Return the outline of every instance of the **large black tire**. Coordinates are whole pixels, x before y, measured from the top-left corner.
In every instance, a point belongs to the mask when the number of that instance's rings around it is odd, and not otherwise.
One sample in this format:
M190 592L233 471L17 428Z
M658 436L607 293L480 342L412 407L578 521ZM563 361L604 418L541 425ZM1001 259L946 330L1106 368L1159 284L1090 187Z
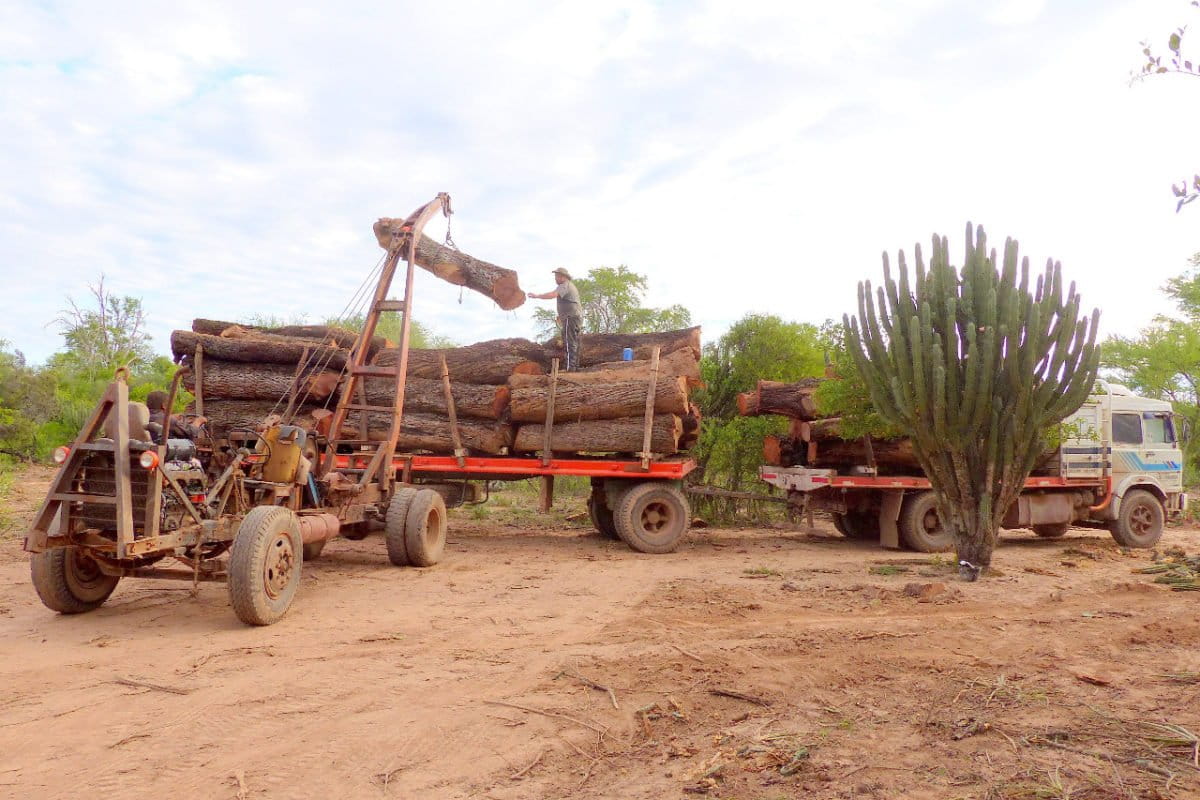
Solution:
M1057 538L1061 537L1067 533L1071 527L1071 523L1050 523L1033 525L1031 529L1040 537L1047 538Z
M405 546L410 564L417 567L427 567L435 565L441 558L445 545L448 519L444 500L440 494L430 489L420 489L412 500L408 511L404 537Z
M304 562L315 560L319 558L327 542L323 540L324 541L305 543L302 549Z
M303 558L303 544L298 520L292 510L279 506L260 506L252 509L242 521L234 538L229 561L228 588L231 604L240 621L250 625L266 625L274 623L286 613L299 587Z
M608 505L605 498L604 490L593 490L587 501L587 508L592 525L603 537L614 540L620 539L614 520L614 512ZM619 494L616 499L619 501Z
M385 538L389 559L394 566L406 566L410 564L405 544L405 532L409 507L418 490L411 487L405 487L395 491L387 509L385 525Z
M119 576L109 576L101 572L97 563L77 547L64 547L33 554L30 561L31 579L38 596L47 608L62 614L75 614L90 611L102 605L112 593L120 580Z
M936 507L936 499L933 491L923 491L905 498L899 520L899 532L902 540L909 548L918 552L932 553L952 550L954 546L953 538L949 531L942 525Z
M690 507L683 491L672 485L657 481L638 483L622 493L614 511L614 521L617 532L621 539L634 550L650 554L664 554L674 551L687 532L690 521Z
M867 511L854 511L843 514L834 514L834 525L838 532L847 538L861 540L878 540L880 535L878 513Z
M1151 548L1160 540L1163 531L1165 520L1165 511L1162 504L1156 496L1145 490L1136 489L1127 492L1121 500L1118 518L1110 523L1110 532L1115 541L1122 546L1133 548Z

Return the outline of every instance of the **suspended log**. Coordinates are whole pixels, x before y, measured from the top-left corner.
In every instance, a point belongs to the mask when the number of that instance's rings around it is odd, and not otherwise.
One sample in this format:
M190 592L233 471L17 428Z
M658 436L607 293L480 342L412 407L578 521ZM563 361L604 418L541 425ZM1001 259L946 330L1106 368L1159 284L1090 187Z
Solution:
M234 429L246 432L256 430L270 414L282 415L286 407L286 402L278 403L268 400L205 400L205 411L210 435L215 439L226 439ZM320 406L310 403L302 406L297 410L291 424L295 424L312 431L315 423L309 413Z
M796 382L788 383L759 380L754 390L737 394L737 401L739 412L742 416L756 416L766 414L777 414L805 420L814 419L818 414L814 394L816 389L823 380L814 378L807 378Z
M635 360L649 359L654 346L660 346L660 356L682 350L689 350L695 359L701 356L700 327L691 328L673 331L635 334L582 334L580 342L580 364L585 367L602 363L622 361L624 348L629 347L633 349Z
M308 363L333 370L340 370L346 363L349 351L307 340L272 336L264 334L259 338L235 339L177 330L171 333L171 347L176 362L193 355L198 344L203 344L206 361L210 359L251 363L298 364L307 348Z
M587 452L598 453L621 452L636 452L641 450L643 435L643 421L640 417L608 420L598 420L555 424L552 429L551 448L554 452L565 453ZM678 444L682 431L682 424L679 417L671 414L664 414L653 417L651 452L669 455L678 451ZM536 452L542 448L544 424L523 424L517 430L514 446L516 452Z
M504 384L514 374L543 374L544 368L540 360L544 354L541 347L524 339L497 339L456 348L438 349L409 349L408 376L433 379L440 379L440 355L444 353L452 380L459 383ZM384 348L372 359L372 363L381 366L394 366L399 360L398 348Z
M415 258L416 264L452 284L465 286L490 298L506 311L522 306L527 294L521 289L517 275L514 271L477 259L465 253L437 243L423 233L417 243ZM398 218L381 218L372 226L378 242L385 250L390 249L400 236L400 230L405 220Z
M505 385L490 385L451 383L451 389L457 415L461 417L467 417L496 420L500 418L508 407L510 389ZM448 411L441 381L423 378L407 377L405 391L404 415L406 419L410 411L446 415ZM391 406L394 400L394 380L370 378L366 380L367 402L372 405Z
M570 373L560 374L554 402L554 419L561 422L572 421L614 419L633 416L644 412L647 403L648 381L622 381L581 386L568 383ZM510 413L513 422L536 422L545 420L549 394L549 387L528 387L512 390L510 400ZM686 382L683 378L667 377L656 381L654 411L659 414L686 414L689 408Z
M205 400L233 399L254 400L277 400L284 397L285 404L296 374L296 366L279 364L251 364L244 362L222 361L206 358L204 364L203 389ZM302 399L306 394L310 401L324 401L336 389L340 375L332 371L313 371L311 368L301 375L296 394ZM190 372L184 376L184 387L195 394L195 374Z
M403 415L397 446L398 451L427 451L446 454L453 453L454 448L448 418L442 414L407 413ZM513 427L505 423L471 418L459 418L457 422L462 444L467 449L475 452L494 455L499 454L512 445ZM384 441L388 438L391 416L378 412L367 412L368 422L368 438L374 441ZM359 411L350 414L342 431L357 437Z
M329 344L349 350L357 341L358 335L355 331L340 327L324 325L288 325L271 327L196 318L192 322L191 328L193 332L229 338L247 338L247 334L255 332L284 337L308 339ZM386 339L381 336L374 336L368 351L370 356L387 345Z
M645 360L605 362L577 371L559 373L559 384L589 385L634 380L647 381L650 374L650 362ZM699 363L690 350L682 349L660 357L659 376L685 377L689 388L697 388L700 384ZM534 375L515 375L508 381L511 388L546 387L549 381L548 376Z

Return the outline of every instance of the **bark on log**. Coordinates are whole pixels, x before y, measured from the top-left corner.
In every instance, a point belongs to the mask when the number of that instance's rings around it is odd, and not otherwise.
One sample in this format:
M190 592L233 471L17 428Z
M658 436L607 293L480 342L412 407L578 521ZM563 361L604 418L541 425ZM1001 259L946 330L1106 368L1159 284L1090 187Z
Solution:
M571 373L560 374L554 402L554 417L557 422L613 419L636 416L640 412L644 413L647 401L648 381L623 381L582 386L570 384ZM510 413L513 422L536 422L545 420L549 396L549 388L528 387L512 390L510 401ZM656 381L654 408L656 414L686 414L689 408L686 382L683 378L665 377Z
M286 407L286 403L278 404L272 401L252 400L214 400L210 401L206 399L205 410L210 435L215 439L225 439L234 428L250 432L260 426L265 418L271 414L282 414ZM316 423L308 413L319 407L314 404L306 404L297 409L292 423L311 431Z
M458 348L438 349L409 349L408 377L440 379L440 355L444 352L452 381L462 383L491 384L505 384L513 374L542 374L544 368L540 360L544 356L541 347L524 339L501 339L482 342ZM394 366L399 360L398 348L385 348L375 356L370 363L383 366ZM536 353L537 358L529 358Z
M579 371L559 373L559 384L591 385L633 380L647 381L650 374L650 362L645 360L605 362ZM699 362L689 349L684 349L660 356L659 376L685 377L689 388L697 388L700 384ZM511 388L546 387L549 383L548 376L515 375L508 381Z
M484 385L460 383L452 383L451 387L456 413L460 417L466 417L495 420L499 419L508 407L510 389L504 385ZM404 415L406 419L410 412L439 414L444 416L448 413L441 381L432 379L407 377L405 391ZM394 380L370 378L366 380L367 402L372 405L391 406L394 400Z
M171 334L171 345L174 358L178 363L185 357L193 357L197 344L203 344L206 359L255 363L289 364L295 366L308 348L308 363L332 370L340 370L346 363L349 351L312 341L264 335L260 338L232 339L187 331L177 330Z
M291 325L270 327L197 318L193 320L191 328L193 332L229 338L248 338L243 335L236 335L235 331L255 332L284 337L308 339L329 344L349 350L357 342L358 334L354 331L340 327L324 325ZM368 351L371 356L387 345L387 340L381 336L374 336Z
M225 361L206 358L204 363L203 394L205 401L227 399L258 400L277 400L284 397L284 404L296 374L296 366L277 364L250 364L245 362ZM333 393L339 381L339 374L332 371L314 371L310 369L299 381L297 396L302 398L307 394L309 401L323 401ZM190 371L184 378L184 387L195 394L195 373Z
M796 382L788 383L773 381L758 381L755 390L738 394L737 401L739 412L742 416L755 416L767 414L777 414L798 419L809 420L816 418L818 412L814 396L815 391L822 381L814 378L807 378Z
M561 423L553 426L551 449L558 453L585 453L637 452L641 450L643 437L643 420L638 418ZM678 444L683 426L677 415L664 414L654 416L650 451L661 454L672 454L678 451ZM537 452L542 449L544 424L523 424L517 430L513 449L518 452Z
M525 301L526 293L521 289L516 272L475 258L467 254L437 243L423 233L417 243L415 258L416 264L452 284L470 288L492 299L505 311L520 307ZM387 250L392 247L405 220L400 218L380 218L373 227L379 245Z
M633 348L636 360L648 359L654 346L661 347L660 356L682 350L689 350L695 359L701 356L700 326L685 329L663 332L636 334L582 334L580 341L580 364L585 367L608 362L622 361L624 347Z
M443 414L404 413L397 447L397 451L410 451L425 450L436 453L451 454L454 448L448 419ZM513 426L495 421L460 417L458 424L460 439L464 447L475 452L496 455L512 445ZM368 438L374 441L386 441L389 432L390 416L379 412L368 412ZM358 417L362 412L351 413L343 427L343 433L355 439L358 435Z

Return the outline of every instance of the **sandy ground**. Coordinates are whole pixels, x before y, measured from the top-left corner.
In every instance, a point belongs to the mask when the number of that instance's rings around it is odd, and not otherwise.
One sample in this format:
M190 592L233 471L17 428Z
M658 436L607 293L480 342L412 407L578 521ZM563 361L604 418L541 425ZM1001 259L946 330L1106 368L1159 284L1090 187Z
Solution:
M956 581L945 559L890 552L844 540L819 520L816 529L696 531L675 555L645 557L571 524L548 528L457 514L444 562L428 571L390 567L380 538L336 542L304 570L300 594L287 618L270 628L244 628L228 608L224 585L182 586L162 582L124 581L106 606L90 615L57 617L35 599L19 540L0 543L0 797L395 798L1083 798L1200 797L1200 775L1188 737L1200 731L1200 593L1173 592L1130 570L1148 563L1147 552L1121 552L1105 533L1077 530L1061 541L1008 534L995 561L1002 574L969 586ZM27 519L50 474L39 468L11 492L4 511ZM1162 544L1200 550L1200 531L1171 529Z

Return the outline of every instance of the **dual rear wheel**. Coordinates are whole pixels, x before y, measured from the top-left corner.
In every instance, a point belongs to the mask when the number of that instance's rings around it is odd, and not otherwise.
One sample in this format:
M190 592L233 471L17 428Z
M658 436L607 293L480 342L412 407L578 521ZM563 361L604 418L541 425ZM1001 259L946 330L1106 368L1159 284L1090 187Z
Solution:
M663 554L675 551L689 529L691 509L685 494L679 486L665 481L644 481L624 485L613 482L604 487L595 487L587 502L589 516L594 527L606 538L619 539L638 552L653 554Z

